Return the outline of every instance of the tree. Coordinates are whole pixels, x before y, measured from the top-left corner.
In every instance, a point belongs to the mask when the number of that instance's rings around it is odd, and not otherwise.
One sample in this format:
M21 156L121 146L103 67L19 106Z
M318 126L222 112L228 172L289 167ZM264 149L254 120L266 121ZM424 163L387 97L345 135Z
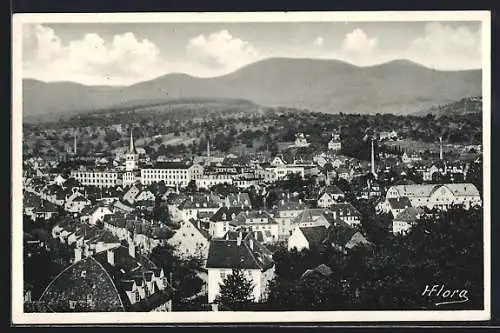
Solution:
M252 281L246 278L241 270L237 268L232 270L232 274L228 275L220 286L220 292L216 299L216 303L220 304L224 307L234 311L243 310L254 301L253 292L254 286Z

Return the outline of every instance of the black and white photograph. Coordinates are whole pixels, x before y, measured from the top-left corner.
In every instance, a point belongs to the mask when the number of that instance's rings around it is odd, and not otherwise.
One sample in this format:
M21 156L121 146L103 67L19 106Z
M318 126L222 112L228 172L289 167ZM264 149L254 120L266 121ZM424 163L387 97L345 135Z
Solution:
M348 12L55 14L17 14L13 15L12 206L12 321L21 324L126 323L339 322L488 320L490 316L490 25L489 11L438 12Z

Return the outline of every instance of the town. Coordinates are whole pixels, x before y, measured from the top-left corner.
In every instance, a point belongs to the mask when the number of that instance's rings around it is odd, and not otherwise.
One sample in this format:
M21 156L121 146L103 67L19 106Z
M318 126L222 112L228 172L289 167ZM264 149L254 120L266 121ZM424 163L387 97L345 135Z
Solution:
M481 114L404 116L382 115L331 115L293 110L257 108L254 113L237 112L214 113L174 111L157 116L159 111L81 116L65 123L24 125L23 178L24 300L25 312L82 312L129 311L320 310L397 308L432 309L432 300L420 297L422 286L466 279L470 285L457 285L452 288L469 288L470 303L456 306L476 306L482 299L480 268L474 270L463 263L480 264L482 253L482 175ZM449 253L458 266L445 262ZM447 123L461 124L443 132Z

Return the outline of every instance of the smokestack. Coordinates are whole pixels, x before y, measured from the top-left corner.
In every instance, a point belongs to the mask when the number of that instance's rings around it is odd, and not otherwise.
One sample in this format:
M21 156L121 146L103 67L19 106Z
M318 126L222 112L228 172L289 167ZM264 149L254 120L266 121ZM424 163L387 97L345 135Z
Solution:
M237 246L240 246L241 245L242 237L242 233L240 230L237 237Z
M76 131L75 129L74 136L74 148L73 146L74 150L73 148L74 152L74 155L78 154L77 153L77 140L76 135Z
M375 177L376 178L375 166L374 149L373 139L371 139L371 172Z
M75 256L74 262L76 263L77 262L81 260L82 258L82 251L80 247L76 247L74 252Z
M114 252L113 249L109 249L108 251L107 249L107 259L108 263L112 266L116 265L115 264Z
M130 256L135 258L135 245L133 241L134 240L129 240L128 245L129 243L129 254Z
M440 160L443 160L443 147L442 142L442 138L441 136L439 137L440 143Z

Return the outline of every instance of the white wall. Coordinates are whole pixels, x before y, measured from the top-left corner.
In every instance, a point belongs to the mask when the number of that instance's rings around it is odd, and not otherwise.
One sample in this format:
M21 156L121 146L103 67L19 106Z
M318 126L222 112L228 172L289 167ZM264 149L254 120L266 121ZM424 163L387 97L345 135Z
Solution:
M298 251L299 251L305 248L309 248L309 245L307 240L301 231L299 227L296 227L292 233L288 240L288 249L289 251L296 247Z

